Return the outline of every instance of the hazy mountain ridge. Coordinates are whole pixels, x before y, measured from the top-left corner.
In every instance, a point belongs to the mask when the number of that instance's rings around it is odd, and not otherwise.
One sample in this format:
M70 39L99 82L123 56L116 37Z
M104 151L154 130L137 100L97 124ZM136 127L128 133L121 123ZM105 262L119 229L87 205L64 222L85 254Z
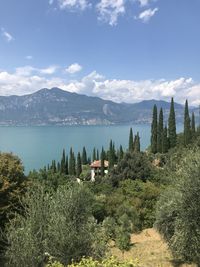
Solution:
M29 95L17 96L0 96L0 125L98 125L124 124L129 123L150 123L152 116L152 108L155 103L159 107L157 108L163 107L165 115L169 114L170 103L164 101L148 100L133 104L117 103L96 97L90 97L85 95L81 95L64 91L58 88L46 89L46 88ZM183 117L183 106L179 104L175 103L175 105L177 120L181 121Z

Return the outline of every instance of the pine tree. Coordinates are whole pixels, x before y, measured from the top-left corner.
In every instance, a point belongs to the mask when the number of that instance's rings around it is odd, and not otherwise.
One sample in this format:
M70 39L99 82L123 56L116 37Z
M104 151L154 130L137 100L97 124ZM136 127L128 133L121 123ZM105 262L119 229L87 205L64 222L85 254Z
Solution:
M65 153L65 149L63 149L63 152L60 166L60 171L61 173L65 173L65 162L66 158Z
M169 115L168 124L169 143L169 147L171 148L175 147L177 142L176 125L175 111L174 106L174 101L172 97L171 102L170 111Z
M82 164L84 165L88 164L87 159L87 154L86 149L87 148L83 147L82 156Z
M153 115L151 129L151 152L155 154L157 151L157 107L158 106L154 105L153 110Z
M160 153L162 153L162 145L163 129L163 112L162 107L160 110L158 124L157 140L157 151Z
M76 173L77 177L80 177L81 172L82 174L82 170L81 157L80 152L78 152L77 159L76 169Z
M134 148L133 134L133 132L132 128L130 128L129 139L129 152L132 152Z
M140 139L138 131L136 136L135 134L134 148L135 153L136 152L140 152Z
M193 111L192 114L192 120L191 127L192 137L194 137L196 132L195 120L195 116Z
M103 148L102 146L101 159L101 177L105 176L104 175L105 169L104 163L105 159L105 153Z
M191 123L189 113L188 103L187 99L185 103L184 118L184 144L185 146L189 144L191 140Z
M167 152L169 148L168 134L168 130L166 125L163 130L162 143L162 153L167 153Z

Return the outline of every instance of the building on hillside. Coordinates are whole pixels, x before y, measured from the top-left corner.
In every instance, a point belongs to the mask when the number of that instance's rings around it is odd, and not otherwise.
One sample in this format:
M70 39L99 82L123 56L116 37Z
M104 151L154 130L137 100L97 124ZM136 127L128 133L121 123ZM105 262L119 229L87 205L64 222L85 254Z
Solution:
M91 163L90 168L91 166L91 181L95 181L95 177L100 176L101 176L101 160L95 160L95 161ZM109 162L105 160L104 163L104 174L107 174L108 172Z

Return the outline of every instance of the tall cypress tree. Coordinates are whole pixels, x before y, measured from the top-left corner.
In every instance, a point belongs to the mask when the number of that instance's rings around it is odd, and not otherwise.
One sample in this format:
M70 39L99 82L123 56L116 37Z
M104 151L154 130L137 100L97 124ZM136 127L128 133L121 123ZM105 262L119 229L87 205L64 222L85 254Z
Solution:
M135 153L136 152L140 152L140 139L138 131L136 136L135 134L134 148Z
M105 153L103 148L102 146L101 159L101 177L105 176L104 175L105 169L104 160L105 162Z
M159 114L158 126L157 139L157 151L160 153L162 153L162 145L163 129L163 111L161 107Z
M96 159L97 160L99 160L99 150L97 148Z
M77 177L80 177L80 175L82 172L82 168L81 157L80 152L78 152L77 159L76 169L76 173Z
M65 162L66 158L65 153L65 149L63 149L63 152L60 166L60 171L61 173L65 173Z
M74 153L71 147L70 151L69 166L69 175L75 175L76 173L76 162Z
M130 128L129 139L129 152L132 152L134 148L134 143L133 136L133 132L132 128Z
M162 153L167 153L167 152L169 148L168 133L167 126L165 126L163 130L162 143Z
M110 140L109 150L108 155L109 167L110 169L113 168L115 161L115 153L114 142L113 144L112 140Z
M177 142L176 125L176 118L175 116L174 101L172 97L171 101L169 117L168 122L168 128L169 140L169 144L170 148L171 148L175 147Z
M69 173L68 160L68 156L66 156L65 165L65 174L68 175Z
M119 156L118 161L122 160L124 155L124 153L122 145L120 145L119 152Z
M192 137L194 137L196 132L195 118L194 112L192 112L192 120L191 127Z
M94 147L93 152L93 157L92 158L94 162L97 158L96 153L96 149Z
M88 163L87 160L87 154L85 146L83 147L82 156L82 164L85 165Z
M157 151L157 107L158 106L154 105L153 110L153 115L151 129L151 152L155 154Z
M189 114L188 102L187 99L185 103L184 118L184 145L188 145L190 143L191 139L191 122Z

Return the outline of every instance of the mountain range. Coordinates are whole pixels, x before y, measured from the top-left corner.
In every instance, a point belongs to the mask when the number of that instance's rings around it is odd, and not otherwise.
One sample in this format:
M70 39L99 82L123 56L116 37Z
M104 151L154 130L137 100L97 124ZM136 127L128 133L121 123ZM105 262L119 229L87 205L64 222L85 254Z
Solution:
M44 88L32 94L20 96L0 96L0 125L11 125L15 126L36 125L40 126L43 125L107 125L118 124L141 123L151 123L153 105L156 104L158 108L163 107L165 118L167 119L170 107L170 103L163 101L151 100L147 100L137 103L132 104L122 103L117 103L99 98L67 92L58 88L54 88L50 89ZM178 122L183 122L183 112L184 108L181 104L175 103L176 118ZM197 109L193 110L197 113Z

